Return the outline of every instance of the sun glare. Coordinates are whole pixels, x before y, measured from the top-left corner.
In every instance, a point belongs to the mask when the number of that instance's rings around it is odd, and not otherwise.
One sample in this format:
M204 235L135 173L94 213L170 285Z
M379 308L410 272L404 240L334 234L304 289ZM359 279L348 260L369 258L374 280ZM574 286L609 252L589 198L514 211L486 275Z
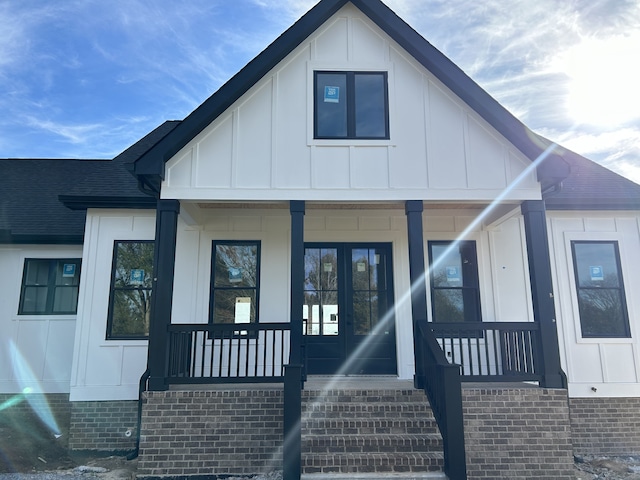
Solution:
M560 56L560 69L570 77L568 102L567 107L575 122L614 127L640 117L640 96L637 91L640 80L640 66L638 62L640 55L640 32L627 36L622 35L603 39L587 38Z

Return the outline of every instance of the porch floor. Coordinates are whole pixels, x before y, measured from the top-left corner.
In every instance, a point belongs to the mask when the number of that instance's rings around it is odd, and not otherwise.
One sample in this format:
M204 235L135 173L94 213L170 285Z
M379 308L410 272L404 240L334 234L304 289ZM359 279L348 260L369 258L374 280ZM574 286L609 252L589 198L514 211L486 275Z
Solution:
M405 379L400 379L392 375L309 375L303 389L311 391L318 391L330 389L339 389L344 390L357 389L380 390L402 390L413 389L413 380ZM237 383L219 384L176 385L171 385L170 390L181 391L235 390L280 390L284 388L283 383ZM462 381L462 389L507 389L538 388L537 383L525 382L466 382Z

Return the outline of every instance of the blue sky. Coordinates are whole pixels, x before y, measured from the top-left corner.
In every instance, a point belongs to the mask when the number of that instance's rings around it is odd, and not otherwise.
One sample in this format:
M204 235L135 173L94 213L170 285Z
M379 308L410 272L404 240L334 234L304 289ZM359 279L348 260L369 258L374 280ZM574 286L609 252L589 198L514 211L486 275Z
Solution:
M112 158L166 119L182 119L317 2L307 0L0 0L0 157L91 158ZM386 4L533 130L640 183L640 2L634 0L385 0Z

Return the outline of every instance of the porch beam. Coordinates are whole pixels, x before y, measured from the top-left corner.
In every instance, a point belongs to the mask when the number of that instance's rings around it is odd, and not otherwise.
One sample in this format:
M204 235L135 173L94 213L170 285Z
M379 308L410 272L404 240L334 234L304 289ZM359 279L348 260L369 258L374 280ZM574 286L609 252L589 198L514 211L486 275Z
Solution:
M411 304L413 324L415 373L413 385L417 388L424 388L425 382L424 365L418 360L423 358L421 351L422 343L415 340L421 337L418 330L421 322L427 323L427 303L426 282L423 224L422 214L424 209L423 202L419 200L410 200L405 202L405 211L407 218L409 265L411 288Z
M523 202L521 206L524 222L533 306L534 321L539 323L542 366L541 372L542 376L540 386L550 388L566 388L566 377L561 367L555 311L547 228L545 204L543 200L532 200Z
M162 200L157 200L156 214L153 289L149 330L148 350L149 390L154 391L163 391L169 389L166 382L167 364L167 348L168 328L171 322L177 231L177 222L181 204L176 200Z

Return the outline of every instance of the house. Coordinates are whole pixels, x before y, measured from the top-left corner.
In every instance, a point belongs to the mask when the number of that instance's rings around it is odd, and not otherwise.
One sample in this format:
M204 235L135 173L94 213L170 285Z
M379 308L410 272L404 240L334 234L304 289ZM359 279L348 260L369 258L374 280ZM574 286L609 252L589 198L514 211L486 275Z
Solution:
M139 476L222 476L284 467L286 480L317 472L415 471L441 469L451 478L571 478L572 454L640 454L639 300L632 295L640 281L640 186L532 132L378 0L322 0L184 120L164 123L113 160L0 160L0 232L2 365L0 391L5 399L42 393L38 404L70 412L70 446L80 449L131 450L141 432ZM402 383L402 403L424 389L439 427L444 455L437 466L411 463L396 451L338 461L331 438L301 441L301 416L320 407L307 405L312 384L329 378L356 380L362 388L343 393L335 382L323 394L335 401L342 396L362 405L345 410L359 413L363 404L383 402L391 388L368 385ZM319 447L326 452L320 460L309 457Z

